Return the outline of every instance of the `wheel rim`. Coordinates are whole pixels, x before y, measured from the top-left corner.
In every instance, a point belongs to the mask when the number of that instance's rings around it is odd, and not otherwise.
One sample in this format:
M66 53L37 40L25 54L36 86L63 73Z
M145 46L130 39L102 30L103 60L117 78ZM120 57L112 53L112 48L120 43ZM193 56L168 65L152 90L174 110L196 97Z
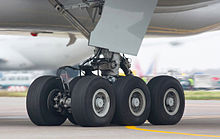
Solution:
M178 92L175 90L177 89L171 88L167 90L164 96L163 103L165 111L170 115L174 115L178 112L180 104L180 100Z
M132 114L136 116L138 116L142 115L144 111L146 106L146 102L145 95L141 89L137 88L135 89L130 93L129 98L129 108Z
M49 94L49 95L47 99L47 106L50 111L58 113L60 113L64 110L61 108L61 101L63 96L61 91L59 89L56 89L52 90Z
M110 98L106 90L102 89L99 89L94 93L92 101L93 110L98 117L102 117L106 116L110 108Z

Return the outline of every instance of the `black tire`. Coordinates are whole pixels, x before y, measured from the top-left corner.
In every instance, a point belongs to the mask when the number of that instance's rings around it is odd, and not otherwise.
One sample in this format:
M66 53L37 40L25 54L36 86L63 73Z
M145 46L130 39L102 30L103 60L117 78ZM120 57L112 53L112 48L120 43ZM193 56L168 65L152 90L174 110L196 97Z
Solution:
M78 124L82 126L95 126L93 127L100 126L105 126L109 125L113 117L115 110L115 95L114 95L112 87L108 80L102 78L97 76L85 76L78 81L73 89L73 92L71 97L72 99L71 103L73 113L72 113L74 118L77 123ZM101 89L104 89L107 93L109 97L110 101L107 113L102 117L96 114L93 108L94 104L95 105L93 102L93 97L97 91L97 90Z
M111 122L113 123L121 125L140 125L144 123L148 117L150 112L151 99L150 98L150 93L146 84L143 80L137 77L133 76L125 76L127 77L122 77L117 80L114 84L114 90L116 94L116 110L113 121ZM141 91L144 93L145 105L143 108L142 115L140 112L140 115L134 115L134 111L132 114L131 105L129 107L129 101L130 101L129 97L132 92L137 88L142 90Z
M68 113L67 116L67 118L72 124L77 125L77 124L73 117L71 113Z
M48 108L48 97L51 91L55 89L63 90L62 89L62 83L60 79L56 77L52 76L43 76L38 78L31 84L31 85L28 91L26 103L27 111L30 118L33 123L39 126L56 126L60 125L65 122L66 118L66 116L64 116L58 113L53 111Z
M75 85L82 77L78 76L79 77L76 77L70 81L69 86L71 93L71 97L73 92L74 93L73 91L72 91ZM67 118L72 124L76 125L77 124L73 117L72 113L74 112L71 113L69 113L67 114Z
M151 110L148 121L152 124L155 125L173 125L178 123L181 119L183 115L185 106L185 101L184 92L182 87L178 80L172 77L168 76L158 76L149 81L148 86L149 90L150 88L151 98ZM167 104L165 104L165 99L167 93L165 92L169 92L170 89L177 93L179 95L174 98L180 98L175 100L174 103L174 108L173 113L168 113L169 111L165 108ZM178 103L177 101L178 99Z

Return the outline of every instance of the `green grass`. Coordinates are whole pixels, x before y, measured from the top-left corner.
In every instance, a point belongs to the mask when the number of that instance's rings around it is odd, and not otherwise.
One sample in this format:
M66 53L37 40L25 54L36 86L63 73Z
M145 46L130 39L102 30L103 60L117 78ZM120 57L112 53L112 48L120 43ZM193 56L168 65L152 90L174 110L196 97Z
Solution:
M188 100L220 100L220 91L185 91L185 98Z
M188 100L220 100L220 91L185 91L185 98ZM27 94L27 92L12 92L4 91L0 91L0 97L25 97Z
M26 97L27 93L28 92L12 92L4 91L0 91L0 97Z

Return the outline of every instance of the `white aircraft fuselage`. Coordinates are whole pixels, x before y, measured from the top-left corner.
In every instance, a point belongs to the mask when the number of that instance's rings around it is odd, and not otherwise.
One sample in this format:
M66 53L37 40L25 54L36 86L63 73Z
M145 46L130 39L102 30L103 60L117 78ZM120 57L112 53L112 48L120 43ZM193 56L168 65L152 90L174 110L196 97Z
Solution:
M68 38L58 38L41 36L37 37L27 36L4 36L0 35L0 70L55 70L61 66L68 65L74 65L78 64L88 57L93 54L93 50L91 47L87 47L88 43L87 39L77 39L75 43L68 47L64 46L68 43Z
M146 32L146 36L182 36L196 34L203 32L216 30L220 30L220 0L159 0L150 23ZM88 42L82 39L78 40L74 45L68 48L63 47L68 43L59 42L59 38L51 40L45 39L43 44L40 38L32 38L30 37L23 42L17 41L13 41L13 38L7 41L7 44L4 44L4 40L0 42L1 43L0 60L0 70L17 69L27 69L56 68L62 65L70 64L73 65L78 63L92 54L92 48L88 48ZM0 34L7 34L10 32L16 32L19 34L22 32L32 32L55 33L61 32L65 34L69 33L76 34L80 34L76 29L72 27L66 19L57 13L57 12L47 0L8 0L6 1L0 0L1 3L0 8ZM94 23L92 23L87 12L84 10L74 9L72 12L77 19L91 32L99 20L100 16L97 17ZM52 54L48 52L54 50ZM68 54L71 50L72 54Z
M220 6L220 0L159 0L146 34L152 35L163 36L191 35L211 30L218 30L220 27L220 14L219 10ZM77 32L77 30L72 28L72 27L62 16L58 14L56 10L51 6L47 0L6 0L0 0L1 3L0 8L0 27L2 31L10 30L13 31L24 31L31 32L35 31L62 32ZM82 10L75 10L74 13L77 18L91 31L94 27L95 24L92 24L86 12L82 12ZM99 22L97 18L96 23Z

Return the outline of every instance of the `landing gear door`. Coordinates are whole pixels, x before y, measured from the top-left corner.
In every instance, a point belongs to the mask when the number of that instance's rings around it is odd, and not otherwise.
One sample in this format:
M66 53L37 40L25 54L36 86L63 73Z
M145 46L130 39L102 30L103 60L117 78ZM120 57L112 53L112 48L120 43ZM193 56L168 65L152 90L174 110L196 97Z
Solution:
M124 53L133 55L137 55L138 52L143 39L146 32L155 8L157 4L157 0L106 0L104 5L102 14L100 19L94 30L91 32L90 36L89 45L109 49L110 51Z

